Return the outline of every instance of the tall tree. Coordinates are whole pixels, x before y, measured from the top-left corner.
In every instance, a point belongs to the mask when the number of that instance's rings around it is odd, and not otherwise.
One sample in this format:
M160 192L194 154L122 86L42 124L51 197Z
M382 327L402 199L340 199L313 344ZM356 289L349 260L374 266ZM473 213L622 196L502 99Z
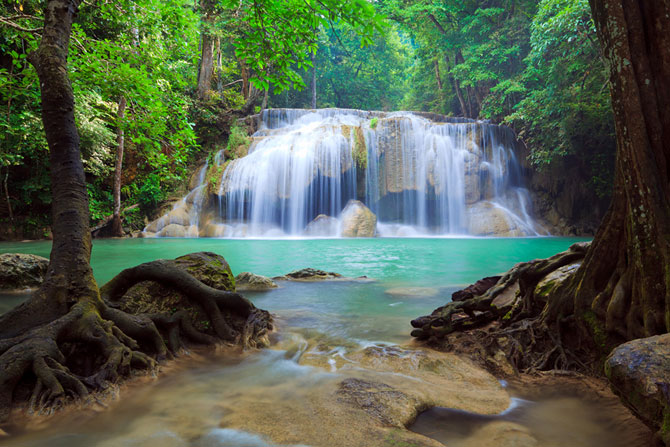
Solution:
M57 405L69 395L84 397L89 389L98 390L134 369L151 368L156 364L154 358L161 359L172 352L158 330L153 316L127 314L108 305L107 300L123 293L139 281L150 279L167 284L198 301L209 317L216 336L221 340L246 342L248 332L253 340L257 333L253 327L240 338L223 317L222 311L229 306L235 314L250 322L257 309L241 295L208 287L173 264L158 261L124 271L109 283L102 295L94 278L90 263L92 244L89 228L88 198L80 149L80 141L74 114L74 95L68 74L67 61L73 22L81 0L49 0L45 7L41 44L29 58L37 72L41 88L42 118L50 153L53 222L53 244L47 274L42 286L25 302L0 317L0 422L4 422L10 414L15 386L26 376L37 378L31 401L38 405ZM88 356L91 364L77 374L70 370L77 356ZM162 319L183 328L183 317L163 314ZM262 321L269 321L262 311L253 326Z
M610 75L610 84L617 139L617 152L613 199L611 207L593 242L584 262L566 292L575 298L564 303L563 313L592 309L604 323L608 332L624 340L670 332L670 63L670 3L662 0L589 0Z

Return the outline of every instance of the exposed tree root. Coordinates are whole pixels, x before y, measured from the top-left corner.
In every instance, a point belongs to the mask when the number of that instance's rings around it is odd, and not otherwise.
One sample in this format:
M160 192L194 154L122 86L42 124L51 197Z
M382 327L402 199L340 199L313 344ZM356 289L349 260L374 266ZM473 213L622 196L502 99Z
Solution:
M429 343L468 353L485 362L488 366L510 374L509 364L514 371L533 372L552 369L561 370L586 370L591 367L582 360L589 357L584 355L588 350L586 344L582 346L581 334L574 332L573 318L562 318L556 310L557 291L560 287L560 281L547 283L547 291L538 291L538 284L551 273L563 267L581 263L586 253L589 244L580 243L572 245L569 250L546 259L518 264L498 280L496 284L481 295L461 301L455 301L435 310L431 315L417 318L410 323L415 328L411 335ZM501 364L500 351L509 363Z
M232 343L245 347L262 347L266 345L268 332L272 330L272 319L268 312L258 309L239 294L209 287L181 268L173 261L153 261L125 270L100 290L102 294L69 300L72 304L68 311L46 323L27 329L18 335L0 338L0 423L7 422L14 402L26 402L31 413L49 414L69 402L88 398L91 392L103 390L138 371L154 372L159 361L178 355L189 343L205 344ZM134 315L116 308L114 301L124 295L133 285L146 280L154 281L177 291L195 306L202 310L211 323L211 334L195 329L190 313L184 309L172 313L162 312ZM44 299L38 294L29 301ZM0 328L6 319L4 315L0 320ZM28 302L25 310L36 305Z

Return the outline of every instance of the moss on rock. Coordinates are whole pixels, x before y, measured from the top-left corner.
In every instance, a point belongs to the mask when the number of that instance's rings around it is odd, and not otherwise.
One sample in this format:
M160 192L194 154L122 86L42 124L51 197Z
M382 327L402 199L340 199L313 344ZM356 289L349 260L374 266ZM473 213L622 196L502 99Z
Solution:
M182 310L187 311L195 328L203 332L213 334L209 319L203 309L175 290L152 281L144 281L132 287L115 305L123 311L134 314L141 314L164 313L173 314ZM235 291L235 279L229 265L223 257L217 254L209 252L199 252L182 256L175 259L175 264L180 268L186 271L205 284L216 289L230 291ZM227 318L229 324L235 326L235 319Z

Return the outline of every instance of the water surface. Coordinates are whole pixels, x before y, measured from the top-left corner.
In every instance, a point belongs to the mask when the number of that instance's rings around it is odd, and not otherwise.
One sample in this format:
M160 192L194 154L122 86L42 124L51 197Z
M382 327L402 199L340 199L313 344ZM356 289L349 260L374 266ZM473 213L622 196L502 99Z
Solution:
M257 352L233 359L217 356L206 359L187 359L181 369L133 390L106 412L99 413L85 412L41 431L25 434L6 440L8 446L184 446L208 446L263 447L274 445L260 435L220 426L223 417L236 409L230 406L244 395L261 395L269 404L287 399L299 399L301 394L337 379L338 373L334 367L302 366L295 361L296 353L310 351L325 356L324 365L334 365L336 358L362 346L409 342L410 319L429 313L448 300L453 291L482 277L503 272L519 262L550 256L583 239L558 238L486 239L417 238L413 239L358 239L264 240L174 239L101 240L94 242L92 261L95 276L102 284L124 268L159 258L172 258L195 251L211 251L225 256L235 274L246 271L273 277L305 266L334 271L350 277L366 276L374 281L340 281L320 283L280 283L279 289L246 294L257 306L271 311L276 317L280 331L276 337L282 349ZM625 445L611 440L612 425L601 408L571 396L569 402L556 412L544 411L548 404L540 403L531 407L513 422L529 427L528 432L545 445L578 445L588 447ZM490 420L436 410L419 419L417 430L450 445L470 445L478 431L490 426ZM49 256L50 242L0 243L0 252L22 252ZM14 305L20 298L0 295L0 313ZM573 432L550 430L556 417ZM585 415L604 414L584 422Z

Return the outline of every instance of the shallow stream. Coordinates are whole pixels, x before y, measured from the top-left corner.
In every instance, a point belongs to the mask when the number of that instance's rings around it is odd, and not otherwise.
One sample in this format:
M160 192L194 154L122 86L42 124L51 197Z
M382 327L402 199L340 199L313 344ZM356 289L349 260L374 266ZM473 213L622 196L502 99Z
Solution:
M348 445L334 439L325 418L338 416L316 402L319 390L328 390L357 368L353 360L357 351L372 346L409 345L410 319L427 314L447 301L453 291L480 278L505 271L518 262L550 256L569 247L579 239L556 238L497 239L401 238L397 239L304 239L289 240L145 239L95 241L91 264L101 285L124 268L159 258L171 258L195 251L211 251L225 256L235 274L246 271L273 277L305 266L337 272L349 277L367 276L369 280L310 283L281 282L279 289L245 294L258 306L275 314L280 330L275 336L275 349L236 355L216 355L183 357L157 379L122 389L122 398L102 412L86 411L58 417L53 425L0 441L7 446L224 446L247 447L283 445ZM432 438L418 444L401 444L392 438L380 438L378 445L439 445L438 441L450 446L488 445L477 441L495 423L513 424L505 430L508 445L635 446L635 437L620 433L615 437L608 409L572 395L536 401L505 420L433 409L419 417L413 429ZM0 252L23 252L49 256L50 242L0 243ZM0 314L23 299L16 295L0 295ZM458 408L470 408L466 397ZM551 429L559 419L564 429ZM363 445L352 439L349 445Z

